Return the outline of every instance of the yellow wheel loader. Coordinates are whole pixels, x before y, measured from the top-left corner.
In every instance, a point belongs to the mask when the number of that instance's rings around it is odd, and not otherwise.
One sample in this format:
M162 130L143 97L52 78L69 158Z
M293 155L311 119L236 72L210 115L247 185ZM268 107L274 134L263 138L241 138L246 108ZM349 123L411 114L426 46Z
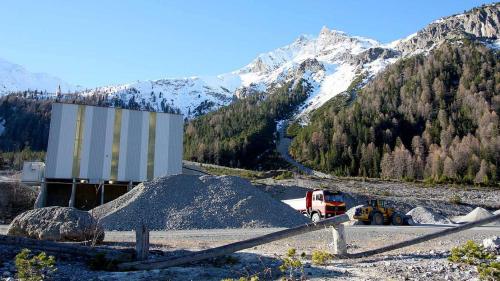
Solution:
M390 224L397 225L408 225L408 221L412 218L409 216L404 215L401 213L396 211L395 208L386 206L386 202L384 200L374 199L373 200L369 200L367 205L357 209L353 218L366 224L377 225L386 225Z

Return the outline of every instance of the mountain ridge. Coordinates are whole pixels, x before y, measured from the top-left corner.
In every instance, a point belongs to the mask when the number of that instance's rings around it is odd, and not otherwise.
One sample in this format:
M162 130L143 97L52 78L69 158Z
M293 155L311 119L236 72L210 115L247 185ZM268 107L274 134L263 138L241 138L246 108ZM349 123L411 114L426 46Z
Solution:
M166 94L171 106L178 107L186 117L192 118L231 103L234 99L241 98L253 93L269 91L291 80L305 79L315 88L302 107L297 117L306 116L312 111L319 107L334 96L346 90L356 77L363 76L365 84L387 66L401 58L428 52L446 40L460 38L495 40L499 38L499 4L492 4L473 9L465 13L441 18L406 38L383 44L373 39L350 35L341 31L331 30L324 26L317 36L301 35L290 44L259 55L247 65L237 70L220 75L177 79L164 79L140 82L117 86L97 88L84 93L90 95L103 94L116 98L129 99L133 97L143 99L145 104L153 104L153 108L161 110L159 93ZM204 109L199 107L205 105Z
M57 92L58 87L61 87L61 91L66 92L79 91L82 89L78 86L74 86L57 77L44 73L39 73L31 72L22 66L8 61L4 59L0 58L0 96L12 92L31 90L46 91L49 95Z
M256 93L269 92L289 81L303 79L309 82L313 89L295 118L302 118L307 122L309 113L318 108L334 96L344 92L355 79L363 78L362 85L366 83L387 66L402 58L428 52L446 40L460 38L467 38L475 40L482 40L494 47L498 45L500 19L499 12L499 3L478 7L464 13L438 19L410 36L387 43L381 43L376 40L358 36L352 36L344 32L323 27L317 36L309 35L301 35L288 45L260 54L248 64L239 69L218 75L138 81L124 84L104 86L81 91L77 94L87 97L95 96L103 99L120 101L122 105L132 102L145 109L161 111L176 109L187 118L191 119L232 103L236 99L242 98ZM69 87L63 86L63 93ZM23 90L16 87L16 91Z

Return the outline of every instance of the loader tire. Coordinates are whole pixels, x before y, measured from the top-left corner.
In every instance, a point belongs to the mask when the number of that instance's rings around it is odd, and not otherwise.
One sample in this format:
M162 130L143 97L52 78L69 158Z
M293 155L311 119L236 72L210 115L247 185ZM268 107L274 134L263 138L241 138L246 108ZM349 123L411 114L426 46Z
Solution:
M397 213L394 213L391 220L393 225L398 226L403 225L404 223L404 218L401 214Z
M373 225L383 225L384 223L384 217L381 212L376 212L372 214L371 223Z

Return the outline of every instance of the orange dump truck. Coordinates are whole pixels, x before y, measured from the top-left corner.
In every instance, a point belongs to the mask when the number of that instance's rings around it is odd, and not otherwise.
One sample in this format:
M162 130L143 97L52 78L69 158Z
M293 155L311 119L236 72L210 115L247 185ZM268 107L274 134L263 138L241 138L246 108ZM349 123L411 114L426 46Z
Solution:
M312 219L312 221L316 222L324 218L327 218L346 213L346 206L343 194L340 192L325 190L315 190L311 191L307 191L304 198L285 200L281 201L286 204Z

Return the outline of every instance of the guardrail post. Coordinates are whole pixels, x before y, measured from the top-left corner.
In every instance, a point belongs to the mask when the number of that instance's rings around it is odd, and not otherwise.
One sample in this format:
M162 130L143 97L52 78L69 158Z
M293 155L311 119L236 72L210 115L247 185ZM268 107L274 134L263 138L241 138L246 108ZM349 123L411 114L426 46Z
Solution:
M135 246L136 254L136 259L139 261L146 260L148 259L149 251L149 231L147 227L143 224L141 224L141 225L137 227L135 231L136 239L136 248Z
M344 256L347 254L347 250L345 238L345 229L343 224L339 224L332 226L333 242L333 254L336 255L340 256Z

